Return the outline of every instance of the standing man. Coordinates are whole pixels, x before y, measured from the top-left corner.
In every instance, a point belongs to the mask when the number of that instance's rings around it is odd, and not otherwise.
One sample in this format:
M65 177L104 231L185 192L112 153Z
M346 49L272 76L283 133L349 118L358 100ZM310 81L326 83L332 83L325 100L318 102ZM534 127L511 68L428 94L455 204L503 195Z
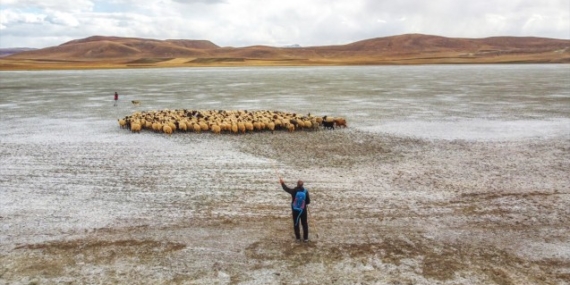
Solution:
M117 92L115 92L114 95L114 102L115 102L114 104L116 107L117 103L119 96Z
M304 242L308 242L309 233L307 215L307 207L310 202L310 197L308 192L303 186L303 181L299 180L295 188L290 188L286 186L282 178L279 179L280 183L284 191L290 194L292 198L291 209L292 207L292 215L294 226L294 231L297 242L301 241L301 237L300 232L299 223L300 221L303 228L303 238Z

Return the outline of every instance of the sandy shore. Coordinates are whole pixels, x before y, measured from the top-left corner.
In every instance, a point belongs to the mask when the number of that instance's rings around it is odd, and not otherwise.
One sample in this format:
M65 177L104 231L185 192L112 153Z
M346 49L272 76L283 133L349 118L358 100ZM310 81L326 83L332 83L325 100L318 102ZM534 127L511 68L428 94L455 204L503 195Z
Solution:
M570 138L566 136L552 138L498 141L429 140L370 133L353 129L331 131L224 136L176 134L172 138L150 139L153 134L125 135L121 143L110 142L104 137L98 142L9 143L4 140L0 154L4 184L11 186L4 196L0 250L0 284L463 284L570 284L570 175ZM311 241L307 244L294 243L287 195L277 184L276 171L290 183L303 178L313 201L310 209ZM51 169L52 161L58 161L57 167Z
M262 66L266 67L277 66L359 66L382 65L421 65L444 64L560 64L569 63L569 59L563 54L554 54L550 52L547 53L513 54L475 57L467 56L461 53L444 53L436 55L430 53L393 56L383 56L373 57L367 56L342 58L344 57L326 58L208 58L125 58L90 60L59 60L37 59L22 59L0 58L0 70L78 70L101 69L125 69L158 68L203 67L247 67Z

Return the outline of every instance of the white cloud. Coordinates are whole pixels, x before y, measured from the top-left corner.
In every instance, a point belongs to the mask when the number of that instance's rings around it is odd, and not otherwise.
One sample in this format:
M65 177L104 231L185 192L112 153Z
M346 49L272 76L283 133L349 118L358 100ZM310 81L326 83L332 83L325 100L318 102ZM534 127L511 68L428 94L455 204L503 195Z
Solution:
M511 0L507 1L493 0L467 1L445 0L406 0L390 1L368 0L267 0L263 1L243 0L146 0L143 5L137 0L2 0L0 11L0 47L22 46L21 42L33 47L57 45L69 40L96 35L108 35L165 39L169 38L206 39L222 46L277 45L299 44L303 46L343 44L369 38L411 33L433 34L451 37L484 37L504 35L549 37L570 39L570 0Z
M28 9L39 10L53 10L63 12L78 12L92 9L93 5L94 5L93 1L87 0L2 0L2 4L3 8L24 10Z
M54 12L46 18L47 21L53 24L61 25L66 26L73 27L77 27L80 23L78 19L71 14L69 13Z

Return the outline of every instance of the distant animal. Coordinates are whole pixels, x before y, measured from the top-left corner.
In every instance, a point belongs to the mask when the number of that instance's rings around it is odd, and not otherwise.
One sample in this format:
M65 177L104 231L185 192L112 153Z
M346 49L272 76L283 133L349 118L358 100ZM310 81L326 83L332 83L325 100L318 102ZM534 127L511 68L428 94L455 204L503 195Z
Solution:
M131 104L138 105L136 106L140 105L140 101L138 100L132 100L131 102L133 103Z
M126 128L127 127L127 123L125 119L118 119L118 122L121 129L124 128Z
M322 123L325 129L333 129L334 131L334 124L335 126L334 118L326 116L323 116L322 121Z
M342 118L336 118L335 117L334 122L337 127L344 127L346 128L347 126L346 119Z
M138 122L133 122L132 124L131 122L131 127L130 127L132 132L135 133L140 133L141 129L142 128L140 123Z
M332 122L327 121L323 121L322 123L325 129L333 129L334 131L334 123L335 125L334 121Z
M212 125L210 129L211 129L212 132L216 134L220 134L221 132L221 127L219 125L215 124L213 125Z
M165 134L172 135L173 131L173 130L170 125L166 124L164 124L163 127L163 129L162 129Z

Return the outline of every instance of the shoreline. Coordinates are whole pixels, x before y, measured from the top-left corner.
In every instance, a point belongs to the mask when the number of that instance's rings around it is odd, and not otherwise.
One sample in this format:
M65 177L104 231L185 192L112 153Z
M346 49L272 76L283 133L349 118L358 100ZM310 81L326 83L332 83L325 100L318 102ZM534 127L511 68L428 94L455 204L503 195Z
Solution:
M31 71L54 70L84 70L107 69L138 69L161 68L193 68L216 67L294 67L327 66L395 66L418 65L493 65L516 64L570 64L570 58L552 58L506 57L484 58L421 58L399 58L348 60L281 59L243 59L243 61L217 59L203 60L188 58L179 58L151 63L130 63L134 61L142 61L146 59L136 59L116 61L57 61L35 60L28 59L24 60L16 60L0 58L0 71L18 71L27 70Z

